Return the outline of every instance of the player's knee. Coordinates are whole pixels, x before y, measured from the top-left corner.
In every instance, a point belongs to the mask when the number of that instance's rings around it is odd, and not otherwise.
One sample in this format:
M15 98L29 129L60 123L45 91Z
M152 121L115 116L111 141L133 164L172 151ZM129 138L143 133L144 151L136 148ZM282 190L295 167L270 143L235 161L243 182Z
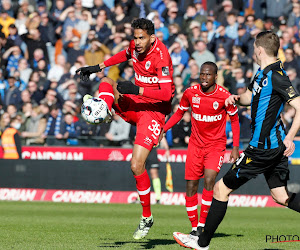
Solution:
M137 160L134 158L132 158L131 163L131 168L132 172L136 175L139 175L143 173L143 171L142 171L144 168L144 163L141 163L143 162Z
M227 201L232 190L227 187L223 182L222 179L216 183L213 189L214 191L214 198L221 201Z
M209 191L213 190L213 189L215 182L215 177L214 177L209 176L205 177L204 181L204 185L205 189Z
M106 82L113 86L114 86L115 83L116 82L111 79L107 77L103 77L101 80L101 82Z

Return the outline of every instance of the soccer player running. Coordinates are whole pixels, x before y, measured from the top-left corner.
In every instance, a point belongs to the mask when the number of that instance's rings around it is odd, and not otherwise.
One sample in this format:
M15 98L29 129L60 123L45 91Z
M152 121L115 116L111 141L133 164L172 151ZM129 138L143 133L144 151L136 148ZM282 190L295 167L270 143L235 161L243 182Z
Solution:
M239 136L240 132L237 106L233 105L225 106L225 101L231 94L222 87L216 84L217 74L218 69L216 64L212 62L206 62L201 66L200 73L200 84L189 88L184 92L178 109L174 115L170 118L162 130L166 131L180 121L186 111L191 107L192 113L192 131L189 142L186 162L185 167L186 191L186 208L188 216L192 226L192 230L190 234L184 234L177 232L173 232L173 237L180 245L190 248L197 244L198 238L206 222L206 218L213 198L213 189L216 177L219 172L222 165L226 148L226 135L225 130L227 113L231 119L233 135L233 149L230 156L230 160L234 163L239 156ZM199 179L204 177L204 189L203 187L200 215L200 219L198 222L198 212L197 208L198 202L198 197L197 192L199 184Z
M263 173L270 189L271 195L276 202L300 213L300 193L291 193L287 191L287 181L289 177L288 160L288 156L291 156L295 149L293 140L300 127L300 98L296 93L290 81L282 67L282 63L277 59L277 55L280 44L278 36L274 33L270 31L265 31L258 34L254 43L254 51L257 62L260 66L256 74L254 79L249 86L247 91L240 95L232 95L226 101L226 105L231 105L237 102L244 106L251 105L251 110L252 124L251 122L252 136L249 145L229 171L225 175L221 180L217 182L214 188L214 196L210 210L208 214L203 233L199 236L198 245L194 249L208 249L209 244L218 226L222 221L226 213L229 195L232 191L237 189L245 183L259 174ZM280 115L286 102L296 109L296 113L292 125L287 135L285 133L282 121Z
M80 68L76 71L80 73L81 79L88 80L90 74L101 71L104 68L132 59L135 72L135 85L128 81L117 83L106 77L102 78L99 88L99 97L105 101L110 109L113 107L117 113L126 121L137 126L137 131L132 154L131 167L136 183L137 189L143 210L141 219L137 229L134 233L133 238L138 240L144 238L147 234L153 223L153 218L150 207L150 180L145 167L145 162L150 152L154 145L158 144L158 140L162 127L165 123L165 116L171 112L171 102L174 95L173 70L171 59L167 49L165 45L154 36L154 24L149 20L141 18L133 21L132 26L134 33L134 38L131 42L127 50L123 50L102 63L98 65ZM88 95L84 97L84 101L92 96Z

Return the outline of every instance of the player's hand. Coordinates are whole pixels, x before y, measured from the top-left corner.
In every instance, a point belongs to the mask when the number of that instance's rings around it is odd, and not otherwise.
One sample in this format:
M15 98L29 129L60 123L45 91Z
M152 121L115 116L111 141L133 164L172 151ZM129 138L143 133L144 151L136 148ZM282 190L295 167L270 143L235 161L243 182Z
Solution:
M283 154L283 155L287 157L291 156L294 152L295 148L295 144L294 144L293 140L291 140L287 138L285 138L283 142L286 147L286 149Z
M239 157L240 156L239 153L239 147L234 146L232 151L231 152L229 160L231 163L237 162L236 161Z
M76 70L75 73L78 74L79 72L80 76L80 79L83 81L87 81L89 80L89 76L93 73L99 72L103 69L100 69L99 65L94 65L96 66L92 66L82 67Z
M232 105L236 103L236 101L237 101L240 99L240 95L230 95L225 101L225 106L227 107L228 105Z
M131 94L138 95L139 93L139 87L134 84L130 81L122 81L124 82L119 82L117 86L117 90L122 94Z

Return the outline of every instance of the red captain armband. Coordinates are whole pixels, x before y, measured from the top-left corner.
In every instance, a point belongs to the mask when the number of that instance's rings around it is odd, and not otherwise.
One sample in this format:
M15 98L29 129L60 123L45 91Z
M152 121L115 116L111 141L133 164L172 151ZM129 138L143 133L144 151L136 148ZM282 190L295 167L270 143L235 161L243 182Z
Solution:
M130 58L126 52L126 50L122 50L124 51L121 51L116 54L110 58L108 60L104 61L104 65L107 67L121 63L126 61Z

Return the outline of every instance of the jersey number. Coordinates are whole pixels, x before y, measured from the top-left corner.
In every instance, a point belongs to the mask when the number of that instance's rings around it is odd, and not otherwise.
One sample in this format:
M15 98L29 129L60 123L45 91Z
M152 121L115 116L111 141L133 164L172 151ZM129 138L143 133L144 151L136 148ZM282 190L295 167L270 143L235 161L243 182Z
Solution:
M148 129L153 132L153 133L155 136L159 136L160 134L161 128L160 130L160 125L157 121L153 120L152 119L152 124L148 126Z

